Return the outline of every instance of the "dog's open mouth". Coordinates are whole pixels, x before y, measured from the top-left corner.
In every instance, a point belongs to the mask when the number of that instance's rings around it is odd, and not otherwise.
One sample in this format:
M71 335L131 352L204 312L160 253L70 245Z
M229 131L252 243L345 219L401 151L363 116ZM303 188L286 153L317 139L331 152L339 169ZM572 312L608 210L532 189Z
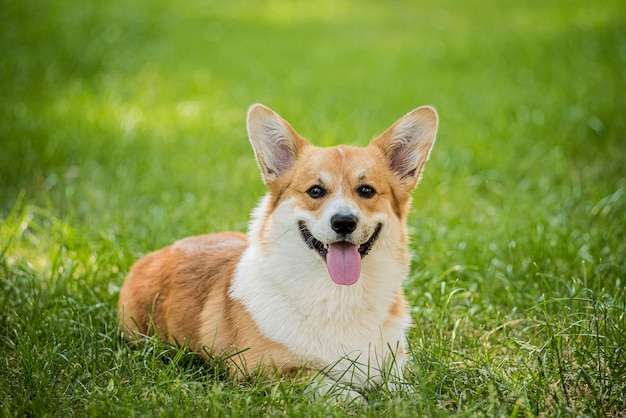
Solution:
M367 242L358 246L346 241L341 241L328 244L323 243L314 237L303 221L299 221L298 225L303 239L308 246L319 254L326 263L330 277L336 284L349 285L356 283L360 275L361 259L367 255L373 246L379 235L383 225L379 223L374 232Z

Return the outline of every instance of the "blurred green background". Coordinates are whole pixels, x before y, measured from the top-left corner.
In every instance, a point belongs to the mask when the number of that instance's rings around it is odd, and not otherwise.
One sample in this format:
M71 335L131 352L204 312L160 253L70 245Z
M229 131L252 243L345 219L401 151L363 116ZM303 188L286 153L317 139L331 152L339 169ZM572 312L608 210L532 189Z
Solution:
M11 208L20 189L39 204L47 194L59 211L70 210L86 219L97 210L97 219L133 210L127 196L140 200L169 193L176 202L186 194L222 204L248 191L240 187L257 177L246 139L244 121L246 108L257 100L275 108L311 141L325 146L343 142L363 144L407 111L421 104L435 104L442 116L440 139L424 181L423 197L444 196L445 204L469 206L458 212L466 215L485 194L509 191L542 199L564 183L598 185L598 195L618 188L624 173L624 68L625 64L624 7L620 2L498 2L485 7L482 1L401 2L299 1L168 2L164 1L103 2L41 1L22 2L2 0L1 13L1 173L3 211ZM493 180L481 194L466 189ZM595 181L612 177L613 185ZM520 203L533 207L531 197ZM161 198L148 203L159 205Z
M471 2L279 1L186 2L152 1L79 3L61 0L21 2L1 1L0 126L0 210L7 214L23 191L25 202L45 207L72 224L108 234L140 252L161 246L180 236L224 229L245 230L248 213L264 190L245 134L245 113L249 105L259 101L277 110L303 135L318 145L365 144L408 110L426 103L437 107L441 116L439 139L416 196L412 221L419 256L454 258L454 264L478 264L464 248L494 246L505 253L510 242L536 244L543 258L552 247L572 246L571 250L616 263L623 255L623 203L626 184L625 119L626 6L620 1L587 2L533 1Z
M245 110L256 101L272 107L313 143L326 146L342 143L363 145L412 108L425 104L435 105L441 116L439 137L415 197L410 223L414 264L406 288L417 322L424 325L410 337L415 341L432 332L462 351L473 345L471 337L454 339L459 325L480 333L506 322L537 318L537 304L550 298L574 298L584 288L616 311L615 323L624 323L624 278L626 267L626 4L623 0L435 1L184 1L153 0L86 2L63 0L0 0L0 256L3 268L7 307L3 328L16 328L21 290L29 287L18 280L23 269L44 279L58 271L67 272L68 286L51 293L60 301L66 295L86 303L103 303L102 323L114 323L116 292L134 258L184 236L227 229L245 230L250 211L264 190L245 132ZM518 330L528 340L545 338L545 334ZM544 307L544 314L563 314L559 304ZM90 294L72 282L88 284ZM563 324L576 318L562 315Z

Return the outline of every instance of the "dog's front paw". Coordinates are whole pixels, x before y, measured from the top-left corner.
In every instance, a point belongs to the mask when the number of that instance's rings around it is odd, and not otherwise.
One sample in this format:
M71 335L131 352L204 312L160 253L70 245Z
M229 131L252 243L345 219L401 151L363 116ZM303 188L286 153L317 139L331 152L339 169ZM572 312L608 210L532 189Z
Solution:
M343 404L366 405L367 401L365 397L351 385L345 383L341 383L324 376L319 375L311 380L311 382L305 391L305 393L313 399L322 401L329 404Z

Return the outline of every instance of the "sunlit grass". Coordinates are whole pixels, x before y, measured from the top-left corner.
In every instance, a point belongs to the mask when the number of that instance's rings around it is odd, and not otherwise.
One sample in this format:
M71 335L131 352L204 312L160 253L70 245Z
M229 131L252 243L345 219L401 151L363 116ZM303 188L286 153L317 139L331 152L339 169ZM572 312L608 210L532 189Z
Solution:
M219 415L389 416L506 415L618 415L625 410L626 240L626 72L626 5L621 2L456 2L323 2L233 1L218 5L202 1L71 2L63 0L26 2L0 1L0 378L1 415ZM395 394L370 392L368 407L332 406L311 400L298 382L254 381L241 384L183 351L152 341L133 351L118 337L115 309L119 288L131 264L141 255L184 236L226 229L245 231L250 211L264 190L245 132L245 110L257 101L275 109L316 145L364 144L409 110L421 104L435 104L441 116L440 133L414 200L410 223L413 264L405 287L415 325L408 336L413 356L405 375L412 389Z

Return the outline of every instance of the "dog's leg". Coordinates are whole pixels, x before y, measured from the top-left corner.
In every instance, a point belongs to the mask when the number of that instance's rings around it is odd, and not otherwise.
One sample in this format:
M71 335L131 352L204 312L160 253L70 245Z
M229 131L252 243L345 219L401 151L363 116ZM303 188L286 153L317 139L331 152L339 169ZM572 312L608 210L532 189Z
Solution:
M336 381L328 377L321 373L318 373L313 376L308 386L305 391L305 394L311 397L312 399L321 400L329 404L353 404L362 405L367 404L367 400L365 398L359 391L355 390L353 386L349 384Z

